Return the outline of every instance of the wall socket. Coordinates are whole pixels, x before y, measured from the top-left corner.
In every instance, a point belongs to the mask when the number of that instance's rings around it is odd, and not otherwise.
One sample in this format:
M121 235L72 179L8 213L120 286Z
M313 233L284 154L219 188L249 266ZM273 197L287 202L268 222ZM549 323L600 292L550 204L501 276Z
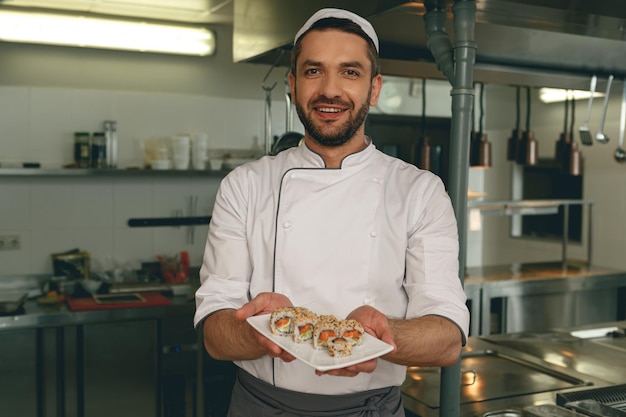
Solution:
M0 250L21 250L21 240L20 235L0 235Z

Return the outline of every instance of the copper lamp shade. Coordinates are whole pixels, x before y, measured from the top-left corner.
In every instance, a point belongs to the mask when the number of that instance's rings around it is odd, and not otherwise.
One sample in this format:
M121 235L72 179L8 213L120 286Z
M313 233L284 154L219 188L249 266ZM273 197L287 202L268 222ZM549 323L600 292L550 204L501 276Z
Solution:
M470 166L474 168L490 168L492 165L492 159L491 144L488 139L487 134L482 134L479 132L472 132L472 135L470 145Z

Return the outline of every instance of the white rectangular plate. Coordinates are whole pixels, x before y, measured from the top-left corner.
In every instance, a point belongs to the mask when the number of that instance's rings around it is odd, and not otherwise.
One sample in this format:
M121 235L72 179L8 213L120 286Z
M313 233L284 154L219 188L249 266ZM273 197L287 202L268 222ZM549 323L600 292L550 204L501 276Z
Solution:
M295 343L290 336L281 336L272 334L269 323L270 313L265 315L253 316L247 319L250 325L266 337L301 361L318 370L325 371L342 368L372 359L383 355L393 350L392 346L366 333L361 344L353 347L352 353L349 357L337 358L331 357L326 349L318 350L314 348L311 342L299 343Z

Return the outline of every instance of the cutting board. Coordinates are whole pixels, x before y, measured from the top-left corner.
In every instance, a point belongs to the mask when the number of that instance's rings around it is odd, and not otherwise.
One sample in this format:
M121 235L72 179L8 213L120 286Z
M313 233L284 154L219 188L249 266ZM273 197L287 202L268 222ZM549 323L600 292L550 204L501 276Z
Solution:
M137 294L141 295L142 300L138 301L124 302L126 301L108 302L97 302L93 297L77 298L67 298L66 301L68 308L72 311L81 311L104 310L115 309L136 308L162 306L166 306L171 305L172 301L167 297L157 292L142 292Z

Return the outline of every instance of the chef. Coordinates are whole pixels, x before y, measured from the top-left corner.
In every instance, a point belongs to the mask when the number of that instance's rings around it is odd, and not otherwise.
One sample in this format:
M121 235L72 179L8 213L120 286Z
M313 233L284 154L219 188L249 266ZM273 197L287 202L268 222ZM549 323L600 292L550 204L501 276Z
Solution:
M214 359L234 361L239 367L228 416L404 416L400 390L408 365L449 366L457 361L468 331L469 314L465 304L466 298L458 276L458 231L452 207L441 180L435 175L378 151L363 129L370 106L376 105L382 86L377 35L369 22L356 14L340 9L323 9L314 14L295 35L289 79L293 102L306 131L301 145L238 167L225 176L217 195L200 272L201 285L196 294L195 326L202 327L206 350ZM278 307L305 306L316 312L360 321L366 332L394 347L390 353L349 366L322 372L294 357L247 323L249 317L269 314ZM360 345L351 354L358 359Z

